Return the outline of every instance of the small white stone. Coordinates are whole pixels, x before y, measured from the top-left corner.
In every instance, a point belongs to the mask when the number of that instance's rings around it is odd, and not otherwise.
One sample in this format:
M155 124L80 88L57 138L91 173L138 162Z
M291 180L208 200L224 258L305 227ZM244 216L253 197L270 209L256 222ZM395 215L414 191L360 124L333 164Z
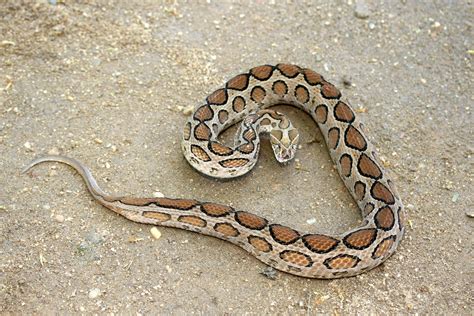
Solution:
M361 19L365 19L369 17L371 12L370 11L368 4L364 1L362 0L356 0L355 5L355 11L354 13L357 18Z
M408 204L407 203L406 208L410 210L414 210L415 206L414 208L414 205L410 204Z
M101 292L100 289L96 288L90 290L88 296L90 299L94 299L100 296Z
M24 147L28 149L31 149L32 147L31 143L27 141L27 142L24 143Z
M153 197L158 198L163 198L164 196L164 194L158 191L152 193Z
M60 153L58 148L57 147L53 147L52 149L48 151L48 155L59 155Z
M152 227L150 230L150 232L155 239L160 239L161 235L162 235L160 231L159 231L157 227Z
M55 220L60 223L63 223L65 220L64 216L59 214L55 216Z
M309 218L311 219L306 220L307 224L308 224L312 225L316 223L318 221L314 218Z

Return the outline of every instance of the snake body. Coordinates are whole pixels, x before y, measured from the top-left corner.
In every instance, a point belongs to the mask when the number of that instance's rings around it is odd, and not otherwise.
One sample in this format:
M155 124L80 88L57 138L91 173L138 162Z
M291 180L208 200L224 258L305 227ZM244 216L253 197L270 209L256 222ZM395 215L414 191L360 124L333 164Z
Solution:
M283 163L293 158L298 138L298 133L286 116L267 108L277 104L293 105L307 112L318 125L324 137L331 156L344 183L360 208L364 221L359 227L339 235L331 235L301 232L283 225L272 223L260 216L225 205L188 199L113 197L102 191L88 169L77 160L61 156L45 156L32 161L25 171L37 164L46 161L55 161L65 163L76 169L83 177L91 194L99 203L133 221L137 222L178 228L192 231L226 240L241 247L269 266L288 273L309 278L336 278L356 275L378 266L394 253L404 234L403 205L393 183L377 159L374 147L365 135L363 125L347 101L342 99L340 91L316 72L290 64L258 66L229 80L223 87L210 94L203 103L197 106L185 125L183 134L182 147L185 157L194 168L207 175L219 178L228 178L240 176L250 171L257 161L260 141L259 134L268 133L277 159ZM228 146L218 141L217 137L223 130L242 120L234 146Z

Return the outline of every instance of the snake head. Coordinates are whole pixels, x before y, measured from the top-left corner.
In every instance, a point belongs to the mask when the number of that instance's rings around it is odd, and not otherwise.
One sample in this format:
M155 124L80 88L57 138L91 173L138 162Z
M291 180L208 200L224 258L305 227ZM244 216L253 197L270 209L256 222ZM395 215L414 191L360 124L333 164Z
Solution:
M293 128L288 130L273 129L270 133L270 140L274 154L278 162L282 163L286 163L293 159L295 156L299 139L299 134L297 129Z

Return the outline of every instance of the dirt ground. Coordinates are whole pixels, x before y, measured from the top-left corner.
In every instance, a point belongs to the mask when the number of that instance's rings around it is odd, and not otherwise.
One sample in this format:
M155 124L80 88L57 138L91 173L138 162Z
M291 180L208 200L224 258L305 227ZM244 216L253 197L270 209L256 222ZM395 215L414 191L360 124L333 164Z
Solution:
M211 1L91 1L0 1L0 312L10 314L154 314L327 314L433 314L470 315L473 307L473 119L473 6L471 1L357 1ZM396 181L409 216L406 236L396 254L379 268L353 278L333 280L310 280L278 272L275 281L261 274L266 266L239 248L220 240L172 228L159 228L163 236L157 240L152 237L149 226L131 222L94 203L77 173L60 164L43 164L24 176L19 171L33 158L50 152L76 157L90 167L105 190L118 195L186 197L231 204L238 209L256 212L274 221L308 231L339 233L357 224L361 216L334 169L321 136L311 119L290 107L283 108L301 132L302 147L297 156L299 163L281 167L273 157L269 144L264 143L257 168L249 175L233 181L221 182L200 176L183 158L179 144L186 117L182 110L192 106L234 75L259 64L288 62L314 69L338 86L360 113L384 163Z

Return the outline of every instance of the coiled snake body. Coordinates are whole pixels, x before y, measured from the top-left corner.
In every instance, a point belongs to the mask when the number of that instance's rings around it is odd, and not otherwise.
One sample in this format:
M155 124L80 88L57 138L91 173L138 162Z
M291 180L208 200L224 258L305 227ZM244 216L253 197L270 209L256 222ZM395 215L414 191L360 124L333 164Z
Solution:
M221 88L210 94L202 105L197 106L185 125L182 143L184 155L191 165L199 171L212 177L227 178L240 176L251 170L258 158L260 133L268 133L276 157L281 163L293 159L298 140L298 133L286 116L266 108L278 104L293 105L309 113L318 125L324 137L331 156L343 181L360 208L364 220L361 226L337 236L302 232L279 224L273 224L263 217L220 204L203 202L191 199L114 197L102 192L88 169L76 160L61 156L45 156L32 161L25 171L37 164L46 161L58 161L72 166L81 174L94 198L104 206L136 222L179 228L192 231L226 240L243 248L268 265L291 274L312 278L336 278L356 275L379 265L395 251L404 233L402 203L394 185L377 159L374 147L365 136L362 124L349 104L341 98L340 91L314 71L287 64L279 64L275 66L265 65L256 67L231 79ZM217 137L224 129L242 120L234 146L230 147L218 142Z

